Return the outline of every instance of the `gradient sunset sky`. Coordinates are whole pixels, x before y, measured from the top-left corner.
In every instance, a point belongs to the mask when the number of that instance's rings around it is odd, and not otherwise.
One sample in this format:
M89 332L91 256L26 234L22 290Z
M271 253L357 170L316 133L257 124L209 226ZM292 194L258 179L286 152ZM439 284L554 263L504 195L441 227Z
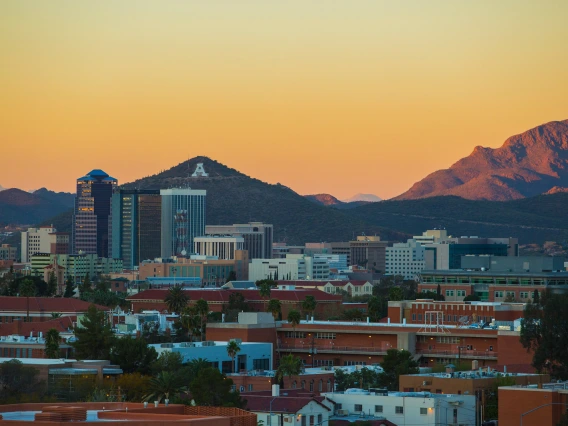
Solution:
M499 147L507 137L546 122L568 118L568 1L394 1L273 1L269 0L181 1L45 1L3 0L0 9L0 186L27 189L43 187L60 191L74 191L75 179L94 168L101 168L123 183L167 169L195 155L205 155L264 181L284 184L302 194L330 193L343 199L360 191L388 198L404 192L416 181L472 152L476 145Z

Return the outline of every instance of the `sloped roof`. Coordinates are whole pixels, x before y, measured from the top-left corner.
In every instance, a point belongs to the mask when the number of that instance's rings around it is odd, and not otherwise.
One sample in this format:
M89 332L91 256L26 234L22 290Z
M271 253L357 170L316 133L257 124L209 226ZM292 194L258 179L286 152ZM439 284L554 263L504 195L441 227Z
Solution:
M302 397L298 396L294 397L274 397L271 395L257 395L248 394L242 396L247 400L247 409L253 412L269 412L271 409L274 413L279 412L296 413L313 401L322 407L326 410L331 411L327 406L320 402L325 398L321 397Z
M29 297L29 308L30 312L67 312L82 313L87 311L91 303L74 298L46 297ZM22 297L0 296L0 311L16 311L27 312L27 297ZM110 311L110 308L99 305L95 306L100 310Z
M45 335L49 330L53 328L60 332L64 332L73 327L73 322L70 317L66 316L46 321L27 322L19 321L20 324L8 323L0 324L0 336L9 336L7 335L18 334L24 336L29 336L33 331L33 335L37 336L40 331ZM16 326L17 327L17 334L16 332Z
M319 281L307 280L290 280L292 281L279 280L278 283L280 285L295 285L301 287L315 287L324 286L328 284L328 283L336 287L342 287L349 283L355 286L362 286L368 283L371 284L370 281L362 280L323 280Z

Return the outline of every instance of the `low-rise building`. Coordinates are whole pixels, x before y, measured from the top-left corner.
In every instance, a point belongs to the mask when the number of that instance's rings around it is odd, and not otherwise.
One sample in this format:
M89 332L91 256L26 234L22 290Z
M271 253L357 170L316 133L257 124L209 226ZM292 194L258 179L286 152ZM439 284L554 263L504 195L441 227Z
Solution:
M17 257L17 248L8 244L2 244L0 247L0 261L15 261Z
M81 300L73 298L33 297L28 298L22 297L0 296L0 324L5 323L10 323L18 321L25 322L29 311L29 318L30 322L41 322L53 319L53 312L63 317L68 317L77 322L77 317L86 313L91 304ZM110 308L104 306L96 305L99 310L110 311Z
M255 281L266 279L272 279L277 280L281 279L288 280L325 280L329 279L329 265L325 259L315 259L311 257L299 254L287 254L284 259L252 259L249 270L249 281Z
M123 271L123 264L121 259L104 258L99 257L95 254L61 254L37 253L31 256L31 274L43 276L45 268L51 265L57 265L64 268L63 273L65 277L71 276L75 282L84 280L87 275L92 279L98 275L105 275Z

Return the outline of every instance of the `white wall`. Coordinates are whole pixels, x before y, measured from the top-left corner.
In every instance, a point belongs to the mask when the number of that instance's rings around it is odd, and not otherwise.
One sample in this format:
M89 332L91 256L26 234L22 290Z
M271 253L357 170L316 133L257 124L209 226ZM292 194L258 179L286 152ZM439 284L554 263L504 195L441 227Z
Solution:
M329 418L333 413L314 401L309 402L309 403L296 413L290 413L281 415L280 413L272 413L272 426L297 426L302 426L302 417L306 418L305 422L306 426L310 426L310 416L314 416L314 425L318 423L318 415L322 414L322 426L329 426ZM270 426L270 413L264 412L254 412L257 416L258 423L262 420L264 426ZM283 425L281 423L281 419L283 417L284 421ZM246 394L242 397L246 398Z

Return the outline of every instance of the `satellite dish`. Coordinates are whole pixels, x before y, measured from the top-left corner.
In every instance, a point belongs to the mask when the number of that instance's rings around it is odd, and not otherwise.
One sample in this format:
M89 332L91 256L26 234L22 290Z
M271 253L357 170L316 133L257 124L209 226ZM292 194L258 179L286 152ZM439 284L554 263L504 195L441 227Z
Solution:
M185 256L187 252L186 251L185 249L181 251L181 255L184 256Z

